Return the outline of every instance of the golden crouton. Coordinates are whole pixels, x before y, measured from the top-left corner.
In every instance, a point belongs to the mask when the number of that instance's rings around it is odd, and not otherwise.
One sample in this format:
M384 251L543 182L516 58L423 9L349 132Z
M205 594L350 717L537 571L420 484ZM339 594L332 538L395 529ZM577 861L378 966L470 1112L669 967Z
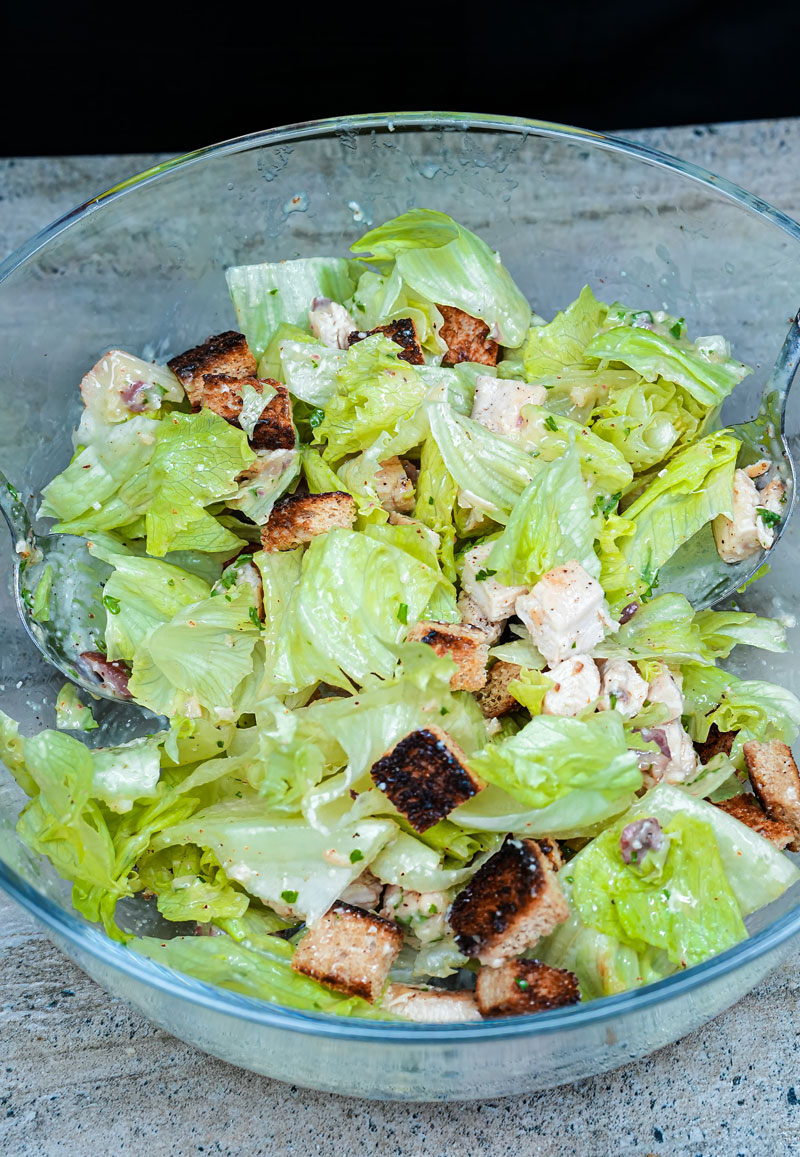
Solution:
M715 724L711 724L706 741L695 742L694 746L701 763L706 764L714 757L721 753L729 756L737 733L733 731L720 732Z
M770 819L765 813L752 795L742 794L726 800L717 802L715 806L747 826L783 850L791 844L794 838L794 834L791 828L781 820Z
M382 507L390 512L408 515L413 511L415 502L414 485L399 457L395 456L383 462L374 475L374 487Z
M488 678L485 686L476 693L476 700L486 718L498 718L518 708L520 704L510 693L508 689L510 683L518 678L521 670L519 665L501 660L495 663L488 673Z
M417 832L424 832L480 791L484 784L466 767L466 756L459 746L437 726L431 725L404 737L372 766L371 777L379 789L385 793L397 809Z
M268 521L261 531L263 549L268 552L288 550L311 541L316 536L325 533L334 527L347 528L352 526L357 513L355 502L350 494L339 492L330 492L313 495L290 495L279 500L273 508Z
M381 1007L395 1014L417 1023L437 1024L473 1021L479 1021L481 1017L473 993L469 991L450 991L438 988L424 988L395 983L388 986L381 1003Z
M489 328L486 323L457 308L444 305L437 305L444 319L439 335L448 347L443 359L443 365L452 365L466 361L493 366L497 364L499 345L489 337Z
M271 379L241 378L220 374L208 374L203 377L202 406L213 411L232 424L238 424L242 409L242 392L245 385L249 385L259 393L263 393L264 384L269 385L275 390L255 424L249 442L254 448L266 450L291 449L295 446L295 433L292 420L292 406L287 387Z
M438 656L448 656L456 662L458 668L451 678L450 685L453 690L478 691L485 683L489 646L484 635L478 628L466 625L420 620L409 630L407 638L409 642L421 642L429 645Z
M478 972L475 993L481 1017L488 1018L536 1013L579 1003L581 998L577 979L574 974L566 970L552 967L536 960L516 959L495 968L482 967Z
M777 740L764 743L751 741L744 744L743 751L748 772L755 795L769 818L782 821L792 830L792 841L786 845L790 851L800 851L800 776L790 748Z
M393 321L385 325L366 331L354 331L349 335L348 342L349 347L370 336L380 333L384 335L396 344L402 347L402 351L397 355L399 359L414 365L424 365L423 353L418 341L413 321L409 318L404 318Z
M569 916L569 910L549 858L534 840L508 837L502 846L475 874L462 892L457 895L448 913L448 919L461 952L493 967L520 953L548 934Z
M379 997L390 969L402 946L402 933L396 924L359 908L337 901L317 925L303 936L292 959L291 968L337 991L373 1002Z
M201 406L205 374L222 374L237 378L254 377L257 369L256 361L243 334L233 331L227 331L218 335L209 337L206 342L170 359L168 366L180 380L193 407L198 410Z

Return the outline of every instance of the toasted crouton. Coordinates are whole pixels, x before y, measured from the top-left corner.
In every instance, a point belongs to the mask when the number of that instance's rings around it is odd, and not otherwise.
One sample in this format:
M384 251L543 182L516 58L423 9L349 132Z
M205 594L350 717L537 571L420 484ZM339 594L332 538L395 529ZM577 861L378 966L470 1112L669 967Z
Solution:
M393 342L402 347L402 351L397 355L399 359L414 365L424 365L423 353L418 341L413 321L409 318L404 318L393 321L385 325L366 331L355 331L350 333L348 341L349 347L361 341L368 337L379 333L383 334Z
M417 1023L435 1024L474 1021L479 1021L481 1017L473 993L469 991L450 991L442 989L417 987L400 984L389 984L382 1000L382 1007L388 1011Z
M576 976L567 970L551 967L537 960L518 959L509 961L500 967L492 968L482 967L478 972L475 991L478 1008L482 1017L487 1018L536 1013L579 1003L581 998Z
M303 936L291 961L291 968L335 990L373 1002L379 997L390 969L402 946L402 934L398 926L383 918L348 904L336 902L317 925Z
M437 726L431 725L404 737L371 767L371 777L379 789L385 793L397 809L417 832L424 832L480 791L484 784L466 767L466 756L459 746Z
M569 917L569 910L549 858L534 840L508 837L502 846L474 875L464 890L457 895L449 911L448 919L460 951L486 965L496 966L534 944Z
M233 331L227 331L218 335L209 337L206 342L170 359L168 366L180 380L193 407L199 408L201 404L205 375L221 374L236 378L254 377L257 370L256 361L243 334Z
M557 840L547 837L543 837L536 840L542 851L547 857L556 872L564 865L564 860L560 846Z
M245 385L249 385L259 393L263 393L264 384L271 386L275 392L268 401L254 427L249 441L253 448L267 450L292 449L295 444L295 433L292 420L292 406L287 387L271 379L242 378L221 374L208 374L203 376L202 406L212 410L231 424L238 424L242 410L242 392Z
M486 682L486 667L488 660L489 645L483 632L478 628L467 625L420 620L409 631L407 638L409 642L418 641L429 645L438 656L447 655L456 662L458 668L451 678L450 685L453 690L478 691Z
M694 746L701 763L705 765L714 757L721 753L729 756L737 733L733 731L720 732L715 724L711 724L706 740L702 742L695 742Z
M783 821L792 830L793 839L787 846L790 851L800 851L800 776L790 748L776 739L766 743L751 741L744 744L743 751L750 780L757 799L770 819Z
M747 793L716 803L717 807L758 833L782 850L789 846L794 841L794 833L789 825L778 819L770 819L761 808L755 798Z
M443 364L452 365L466 361L494 366L497 362L499 348L498 343L489 337L489 328L486 323L457 308L444 305L437 305L444 319L439 335L448 347L443 359Z
M269 552L288 550L311 541L316 536L325 533L334 527L351 528L356 516L356 505L351 495L339 491L314 495L290 495L278 501L273 508L268 521L261 531L263 549Z
M398 456L383 461L374 476L375 490L382 507L390 512L408 514L413 511L415 500L414 485Z
M490 669L485 686L476 693L476 699L485 718L498 718L519 707L519 703L511 694L508 689L510 683L518 678L522 668L517 664L507 662L500 660Z

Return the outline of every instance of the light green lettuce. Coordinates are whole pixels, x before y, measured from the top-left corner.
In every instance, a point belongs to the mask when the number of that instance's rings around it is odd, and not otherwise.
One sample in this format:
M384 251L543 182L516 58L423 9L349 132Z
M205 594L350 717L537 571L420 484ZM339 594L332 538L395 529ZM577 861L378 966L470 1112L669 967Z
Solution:
M601 327L609 308L597 299L587 285L566 310L557 314L550 324L531 327L523 352L523 360L526 376L531 381L557 376L567 367L585 365L585 349Z
M91 708L86 705L81 701L76 686L71 683L66 683L59 692L56 702L56 729L61 730L71 730L88 731L97 729L98 725L93 716Z
M794 743L800 729L800 700L786 688L763 680L742 680L721 668L693 663L682 665L684 703L683 710L684 722L693 740L704 742L713 723L722 732L733 731L738 733L730 756L737 765L741 765L741 749L744 742L752 739L763 741L777 739L786 744Z
M663 379L652 382L641 380L624 388L609 392L595 408L591 418L591 433L617 448L637 473L652 468L661 462L677 447L687 444L700 433L709 412L681 387Z
M141 886L156 894L156 901L159 912L167 919L175 922L192 921L207 924L219 919L241 917L250 905L246 893L233 887L212 853L190 845L166 848L157 852L150 850L142 857L137 867L138 880Z

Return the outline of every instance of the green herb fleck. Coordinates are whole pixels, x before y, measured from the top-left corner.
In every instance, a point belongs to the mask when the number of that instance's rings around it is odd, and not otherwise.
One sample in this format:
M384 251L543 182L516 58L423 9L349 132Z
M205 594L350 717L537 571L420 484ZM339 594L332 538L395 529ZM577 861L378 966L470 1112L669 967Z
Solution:
M355 308L362 313L366 312L364 304L356 299L353 299L353 303Z
M39 622L50 621L50 595L54 577L54 571L52 566L47 566L44 571L39 581L31 604L31 611L33 619Z
M548 414L548 417L544 420L544 424L546 428L552 431L557 431L559 428L553 416Z
M443 706L440 709L440 715L444 716L448 714L449 713L449 709L447 707Z
M6 482L6 487L10 495L14 501L19 501L19 494L17 490L8 482Z
M429 505L434 505L434 497L432 496L430 496L428 500Z
M174 587L175 585L175 580L171 578L167 580L167 585Z
M281 892L281 899L288 904L294 904L298 898L298 891L285 890Z
M358 849L355 849L351 851L349 858L351 863L356 863L364 859L364 855L362 851Z
M484 581L488 578L493 577L497 573L496 569L485 568L477 571L476 576L476 581Z
M309 416L309 424L313 430L318 428L325 418L324 410L316 407Z
M565 878L567 882L571 884L574 883L574 877L572 876L568 876Z
M527 990L529 986L529 982L523 978L519 977L514 979L518 988L522 991Z
M277 287L270 289L269 293L271 294L269 295L276 295L279 291Z
M781 515L764 507L757 507L757 512L766 527L773 528L779 524L781 520Z
M102 600L103 604L109 612L115 615L119 614L121 609L119 600L111 596L104 595Z
M259 630L261 629L261 622L258 613L257 609L254 607L249 607L249 616L251 621L255 627Z
M220 739L220 740L216 741L216 744L218 748L223 749L224 747L224 741Z
M608 496L597 495L592 510L592 516L601 515L606 518L612 513L623 495L620 491Z
M399 622L405 625L408 621L408 605L404 603L401 603L398 608L397 613L397 618Z
M438 909L437 904L433 903L429 906L428 913L431 915L438 914Z
M674 338L679 339L682 335L684 322L684 318L680 318L670 327L669 332Z
M617 695L612 692L608 694L609 696L610 709L615 709L617 702Z

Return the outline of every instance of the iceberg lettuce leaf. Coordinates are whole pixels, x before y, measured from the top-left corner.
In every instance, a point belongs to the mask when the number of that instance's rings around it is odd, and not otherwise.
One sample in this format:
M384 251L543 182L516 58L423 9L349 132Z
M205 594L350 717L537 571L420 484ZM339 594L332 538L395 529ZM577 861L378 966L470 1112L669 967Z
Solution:
M531 327L523 353L523 361L527 378L531 381L558 375L565 367L584 365L586 348L601 327L608 311L608 306L596 299L591 289L587 285L565 311L561 312L547 325Z

